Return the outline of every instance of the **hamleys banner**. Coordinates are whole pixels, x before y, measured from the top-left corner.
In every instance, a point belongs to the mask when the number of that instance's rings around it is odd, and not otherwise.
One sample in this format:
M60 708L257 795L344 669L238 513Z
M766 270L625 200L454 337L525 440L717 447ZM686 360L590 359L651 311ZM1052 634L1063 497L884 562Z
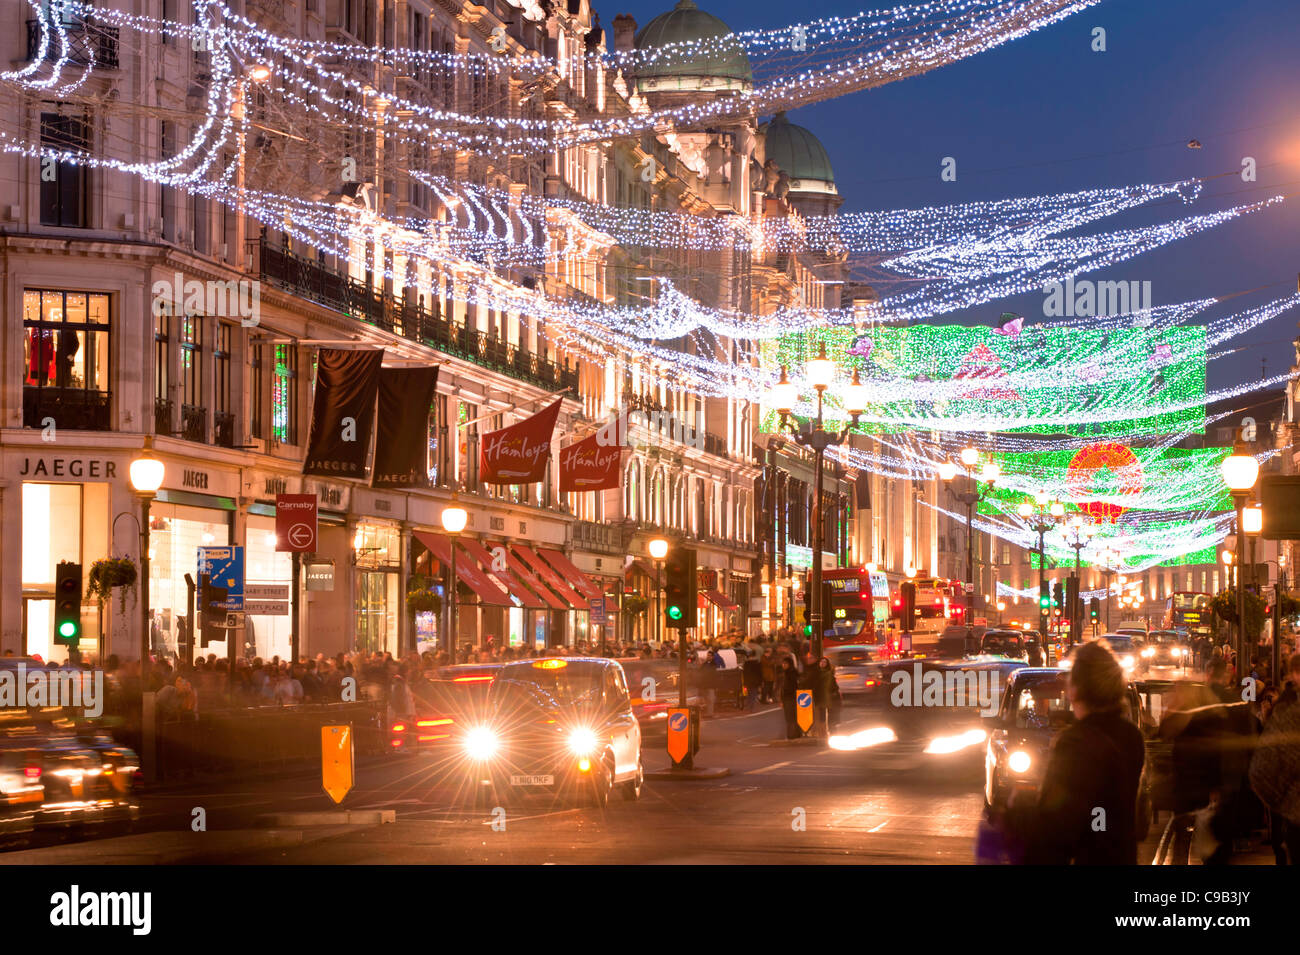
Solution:
M606 426L585 439L562 449L559 453L561 492L592 491L621 487L621 454L623 446L619 439L623 430L621 417L618 422Z
M551 406L531 417L508 427L484 435L481 450L481 481L491 484L530 484L544 480L554 430L562 402L561 398Z

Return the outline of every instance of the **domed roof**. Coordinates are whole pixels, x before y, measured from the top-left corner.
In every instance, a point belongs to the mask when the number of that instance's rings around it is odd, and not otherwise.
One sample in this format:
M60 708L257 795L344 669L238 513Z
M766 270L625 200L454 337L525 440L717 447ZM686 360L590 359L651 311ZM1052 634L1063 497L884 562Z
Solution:
M690 58L671 56L666 63L647 63L636 70L637 84L643 90L683 90L732 89L752 86L752 73L748 57L740 43L733 41ZM654 18L637 33L634 41L635 49L642 50L660 48L670 44L691 43L730 35L733 31L720 19L699 9L693 0L679 0L675 8Z
M789 177L793 191L800 191L794 183L812 180L821 183L834 183L834 175L827 152L815 135L805 128L789 122L783 110L761 128L765 135L765 158L774 160Z

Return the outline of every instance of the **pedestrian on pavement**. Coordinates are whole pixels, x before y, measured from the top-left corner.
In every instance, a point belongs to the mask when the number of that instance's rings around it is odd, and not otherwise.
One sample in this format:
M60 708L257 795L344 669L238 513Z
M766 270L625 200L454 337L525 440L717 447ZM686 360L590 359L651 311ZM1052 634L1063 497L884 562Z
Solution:
M742 665L742 678L744 690L746 711L756 711L762 686L762 665L757 656L747 655Z
M760 663L762 680L760 702L767 703L774 702L773 692L777 673L777 665L776 656L771 647L765 647Z
M782 658L779 671L779 691L785 722L787 739L795 739L803 735L797 721L796 697L798 689L799 677L794 665L794 658L788 655Z
M804 675L804 687L813 690L814 724L820 731L828 728L830 723L830 711L839 690L834 675L834 668L826 657L815 658L809 653Z
M1250 786L1272 815L1291 865L1300 864L1300 689L1300 653L1291 657L1288 667L1290 679L1267 718L1249 769ZM1281 865L1283 857L1275 845L1275 852Z
M1137 861L1137 794L1145 756L1145 745L1141 731L1122 713L1126 684L1123 668L1103 642L1082 643L1075 649L1067 690L1076 721L1061 732L1053 742L1036 805L1025 806L1014 800L1006 815L1007 828L1026 849L1025 863L1034 864L1135 865Z

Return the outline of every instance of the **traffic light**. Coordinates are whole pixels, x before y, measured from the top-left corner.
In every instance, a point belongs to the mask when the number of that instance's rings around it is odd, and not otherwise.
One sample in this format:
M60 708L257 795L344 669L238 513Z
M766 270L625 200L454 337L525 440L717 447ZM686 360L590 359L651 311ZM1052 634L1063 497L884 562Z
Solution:
M225 603L229 597L227 588L219 587L212 584L208 574L201 574L199 587L200 599L200 626L202 630L201 646L207 647L212 639L225 640L225 635L218 635L216 631L225 629L226 615Z
M1078 577L1072 574L1066 580L1066 601L1064 605L1069 620L1073 623L1079 616L1078 612L1081 608Z
M681 630L690 629L696 625L698 614L698 594L697 555L694 549L675 547L669 551L665 561L665 626Z
M1062 608L1064 604L1062 582L1056 579L1053 583L1053 593L1052 606L1057 609Z
M1049 586L1045 580L1040 585L1040 593L1039 604L1041 613L1046 613L1050 610L1051 604L1051 599Z
M900 594L901 602L900 621L903 630L910 631L915 621L916 588L914 583L907 581L900 584Z
M54 640L56 644L72 647L77 646L80 640L81 630L82 564L62 561L56 567L54 631Z
M1095 624L1099 622L1100 618L1100 599L1095 596L1090 599L1090 616L1091 622Z

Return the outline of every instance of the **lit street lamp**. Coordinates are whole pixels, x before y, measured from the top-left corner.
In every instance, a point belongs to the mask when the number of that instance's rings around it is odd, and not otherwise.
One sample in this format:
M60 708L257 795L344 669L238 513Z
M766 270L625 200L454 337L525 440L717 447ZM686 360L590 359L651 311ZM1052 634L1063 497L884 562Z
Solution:
M1239 536L1244 533L1243 512L1246 501L1258 478L1259 464L1243 442L1238 440L1231 455L1225 458L1222 464L1222 473L1225 483L1232 494L1236 512L1236 529ZM1235 649L1239 659L1245 650L1245 603L1241 575L1238 570L1235 590L1237 607L1237 645ZM1240 559L1242 549L1239 540L1237 548Z
M1018 513L1021 517L1035 520L1030 529L1037 533L1039 538L1039 592L1041 596L1045 583L1046 558L1045 551L1045 533L1055 525L1048 519L1058 519L1064 515L1064 506L1061 502L1051 501L1046 491L1040 490L1035 495L1034 502L1025 501L1018 506ZM1049 625L1049 610L1040 603L1039 616L1039 630L1045 646Z
M450 546L451 558L447 591L449 612L447 638L449 665L455 665L457 653L456 644L458 627L457 614L457 537L464 529L467 523L467 512L459 503L457 493L453 492L452 501L441 513L441 523L445 532L450 536Z
M815 660L822 657L824 630L822 620L824 609L821 605L822 553L824 546L824 521L822 507L825 450L843 443L866 409L867 389L860 381L856 368L849 384L842 388L844 410L851 416L851 424L838 432L829 432L824 429L823 408L824 394L834 381L836 369L834 363L827 357L823 343L816 357L808 361L805 368L807 383L817 392L816 417L801 425L791 421L799 396L798 386L789 380L786 367L782 365L780 381L772 388L772 401L781 417L782 425L799 445L810 448L814 451L815 479L812 520L813 528L813 555L809 588L810 605L809 620L812 630L812 650Z
M656 628L657 642L663 644L663 622L660 610L660 600L662 588L663 568L663 562L666 557L669 547L668 540L661 538L653 538L648 545L648 553L655 562L656 575L655 582L655 616L658 621Z
M1096 528L1085 523L1081 517L1072 518L1069 525L1072 531L1072 539L1067 539L1067 544L1076 551L1076 565L1075 569L1076 593L1082 595L1081 564L1081 551L1088 546ZM1070 608L1071 644L1079 642L1079 634L1082 628L1082 602L1081 597Z
M152 436L145 435L140 456L131 461L129 468L130 483L141 502L140 544L141 628L140 644L141 654L141 755L144 778L151 783L155 777L157 760L154 742L154 695L149 689L151 622L150 616L149 517L151 503L165 476L165 465L153 455ZM228 639L233 640L232 631L227 631ZM230 676L233 685L233 670Z

